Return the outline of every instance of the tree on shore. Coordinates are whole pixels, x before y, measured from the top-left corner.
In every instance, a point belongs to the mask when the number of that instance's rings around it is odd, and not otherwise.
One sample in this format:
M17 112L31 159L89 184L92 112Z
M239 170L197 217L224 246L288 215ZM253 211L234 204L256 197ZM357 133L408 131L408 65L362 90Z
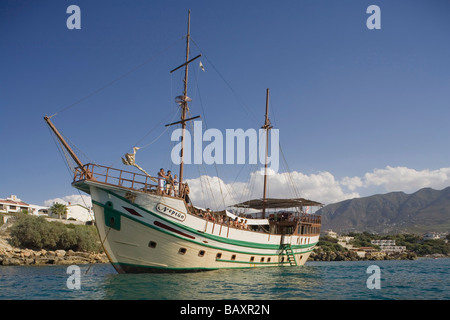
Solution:
M59 219L61 219L61 216L67 213L67 209L66 205L58 203L54 203L52 207L50 209L53 214L57 214Z

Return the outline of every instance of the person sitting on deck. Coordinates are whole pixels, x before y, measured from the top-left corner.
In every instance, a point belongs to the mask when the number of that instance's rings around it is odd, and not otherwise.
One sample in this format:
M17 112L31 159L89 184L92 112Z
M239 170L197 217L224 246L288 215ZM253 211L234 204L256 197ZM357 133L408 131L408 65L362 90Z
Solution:
M205 217L208 221L209 220L213 221L213 218L212 213L209 207L208 209L207 207Z
M158 195L162 195L164 191L165 173L163 168L162 167L158 173Z

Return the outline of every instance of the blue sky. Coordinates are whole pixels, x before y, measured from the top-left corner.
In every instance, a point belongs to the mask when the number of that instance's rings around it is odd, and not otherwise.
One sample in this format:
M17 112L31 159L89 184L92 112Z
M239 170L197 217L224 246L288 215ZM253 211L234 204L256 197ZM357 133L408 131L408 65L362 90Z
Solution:
M391 191L413 192L423 187L443 188L450 185L450 151L448 147L450 108L450 22L448 18L450 4L443 1L250 1L55 1L4 1L0 1L0 136L2 143L0 174L0 199L15 194L27 203L42 204L49 199L62 198L78 193L70 186L71 176L42 117L58 113L52 120L80 151L83 161L124 168L120 158L135 145L146 146L161 135L177 110L174 97L181 94L183 72L168 73L184 61L187 12L191 8L191 58L201 53L206 72L201 72L196 63L192 63L188 93L192 99L191 115L201 114L205 125L224 131L229 128L258 128L264 123L265 89L270 88L270 117L275 127L279 129L282 148L290 169L297 173L300 193L324 202ZM161 167L178 171L170 160L171 143L169 129L155 142L138 152L137 162L149 172L155 174ZM224 183L245 182L250 171L235 165L219 165L218 170ZM370 30L366 27L367 7L374 4L381 8L381 30ZM81 10L81 30L69 30L66 25L68 5L77 4ZM201 173L216 176L216 167L186 166L186 178L194 179Z

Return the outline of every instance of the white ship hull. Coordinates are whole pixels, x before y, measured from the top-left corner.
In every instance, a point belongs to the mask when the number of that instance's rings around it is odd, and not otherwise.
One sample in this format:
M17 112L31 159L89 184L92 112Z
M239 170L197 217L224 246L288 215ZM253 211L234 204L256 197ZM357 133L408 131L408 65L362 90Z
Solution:
M88 186L92 199L96 223L104 249L115 269L120 273L153 272L188 272L210 270L225 268L245 268L302 265L306 262L311 252L318 241L319 235L308 236L290 235L285 236L239 229L216 223L188 213L185 202L179 198L139 192L132 192L128 189L106 185L92 181L83 181L81 190L87 191ZM290 250L285 250L288 244Z

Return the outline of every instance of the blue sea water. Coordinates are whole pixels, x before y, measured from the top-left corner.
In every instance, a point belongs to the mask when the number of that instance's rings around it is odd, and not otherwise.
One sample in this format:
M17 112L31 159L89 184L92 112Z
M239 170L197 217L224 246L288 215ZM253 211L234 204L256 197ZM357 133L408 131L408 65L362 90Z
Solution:
M68 280L72 273L67 273L67 266L0 266L0 300L193 300L351 300L450 300L450 259L421 259L416 260L317 262L309 262L302 267L282 268L220 270L186 274L119 274L108 264L80 265L80 287L72 289L68 288ZM379 288L368 288L368 278L374 275L367 270L372 265L379 266Z

